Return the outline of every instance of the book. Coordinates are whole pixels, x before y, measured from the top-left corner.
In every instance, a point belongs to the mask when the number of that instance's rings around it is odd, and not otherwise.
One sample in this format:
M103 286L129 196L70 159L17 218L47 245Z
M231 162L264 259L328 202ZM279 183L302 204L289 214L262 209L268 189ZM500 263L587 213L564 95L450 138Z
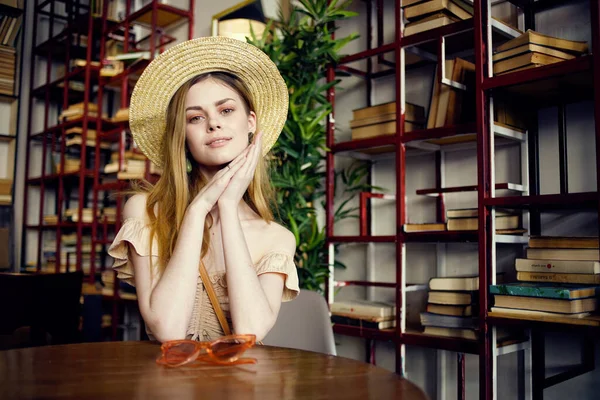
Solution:
M572 54L559 50L543 46L538 45L531 43L526 43L526 44L504 51L495 53L492 58L494 62L499 61L525 53L534 52L544 54L555 57L565 60L569 60L575 58L576 56Z
M562 283L583 284L600 284L600 274L586 274L564 273L529 272L517 272L517 281L542 282Z
M379 124L396 120L396 116L395 113L385 113L387 114L374 115L376 116L360 119L355 119L350 121L350 126L352 129L360 127L367 126L375 124Z
M392 121L353 128L351 132L352 140L356 140L363 139L385 135L394 135L397 133L396 126L396 120ZM409 132L415 130L420 129L420 126L410 122L405 121L404 128L404 132Z
M469 316L477 314L476 310L473 310L473 305L446 305L430 303L431 304L427 304L426 310L428 313L445 315L462 316Z
M535 259L562 260L585 261L600 261L600 249L563 249L541 248L526 248L526 255L528 259Z
M583 261L561 260L554 260L546 259L542 260L517 258L515 262L515 267L516 271L531 272L550 272L561 273L584 274L600 274L600 262L596 261Z
M498 95L494 99L494 123L498 125L509 127L509 129L521 129L523 132L527 130L528 126L527 120L528 120L527 114L520 108L515 105L512 99Z
M5 195L11 194L12 191L13 181L12 179L0 179L0 194Z
M83 143L83 141L81 136L74 136L76 137L68 138L66 139L65 144L67 146L79 145L80 147ZM96 145L96 140L93 138L88 138L86 141L86 146L91 147L95 147ZM101 142L100 144L100 148L103 149L110 149L111 147L111 143L109 142Z
M75 135L82 134L83 132L83 128L81 127L73 127L66 130L65 131L65 135ZM88 128L87 131L87 139L95 139L96 137L96 131Z
M474 291L479 289L479 276L475 275L475 276L444 277L439 277L431 278L429 282L429 286L430 290L439 291ZM499 273L497 276L497 280L503 278L503 274Z
M344 316L338 315L332 315L331 318L332 323L337 324L352 326L357 326L362 328L371 329L385 329L394 328L396 325L396 321L392 319L384 321L376 322Z
M395 119L396 107L396 101L392 102L384 103L378 105L360 108L353 110L353 121L360 121L372 118L379 117L382 115L393 115L393 119ZM404 112L405 116L405 121L417 122L419 123L423 122L425 118L424 107L407 102L405 102L405 108Z
M437 111L436 110L435 123L435 127L441 127L445 125L446 116L448 108L450 94L453 90L450 86L442 83L439 87ZM451 59L449 60L445 60L445 78L452 77L453 75L453 69L455 64L455 60Z
M590 312L586 312L569 314L557 313L544 311L540 311L517 309L498 307L491 307L490 312L499 312L504 314L517 316L521 317L525 317L550 318L555 317L584 318L590 316L591 314Z
M349 313L332 311L331 314L343 317L347 317L357 319L359 319L371 322L378 322L387 321L395 319L395 315L379 316L375 316L363 315L359 313Z
M117 173L117 179L120 180L140 180L144 179L145 173L141 171L135 171L131 172L125 171L120 171L118 172Z
M423 3L429 0L402 0L402 4L401 7L404 8L408 6L420 3Z
M414 34L444 26L461 20L458 18L441 12L434 15L417 21L411 22L405 25L404 36L408 36Z
M572 41L541 34L530 29L516 38L512 39L497 47L496 51L499 52L504 51L518 47L528 43L531 43L577 54L581 54L588 51L588 47L587 42L577 41Z
M395 303L384 302L363 300L352 300L350 301L335 302L330 305L330 309L332 313L358 314L366 316L377 317L394 316L396 311Z
M435 127L436 122L439 99L440 89L441 83L438 78L438 72L440 65L438 62L434 70L432 90L430 100L430 102L427 119L427 123L426 125L427 129L431 129Z
M592 297L600 295L600 286L586 286L565 284L561 285L544 283L516 282L503 284L490 285L489 292L491 294L512 295L516 296L537 297L563 299L574 299Z
M434 314L425 312L420 314L421 320L421 324L424 326L433 326L455 328L468 328L473 329L477 327L477 318L469 317L450 316L444 315Z
M407 6L404 7L404 17L409 20L413 20L426 15L437 12L444 11L444 10L461 19L467 19L473 17L473 7L459 0L430 0L425 2Z
M144 154L136 151L131 150L127 150L123 152L123 159L126 160L141 160L145 161L147 159ZM114 162L119 160L119 153L120 152L116 151L111 153L111 162Z
M447 305L469 305L477 301L477 292L461 292L439 291L428 291L428 303Z
M115 60L120 61L134 61L140 59L150 59L150 51L140 51L138 52L134 52L118 54L113 56L107 56L106 59L111 61Z
M528 244L530 248L558 248L565 249L563 248L578 249L591 249L589 248L599 249L599 237L580 237L536 236L531 236Z
M494 74L500 74L526 66L533 64L542 65L546 65L562 61L564 61L564 59L537 52L529 52L517 56L494 62L493 69Z
M446 231L446 223L410 223L408 224L404 224L403 228L405 233L406 232L408 233L413 232L439 231Z
M457 56L454 60L454 65L451 80L465 85L468 90L465 91L454 88L450 88L448 103L445 120L443 126L450 126L462 122L469 122L473 120L475 99L474 99L475 65Z
M448 230L464 231L465 230L478 230L478 218L452 218L448 220L447 225ZM496 230L501 230L518 229L520 225L520 216L516 215L511 215L507 216L496 216L495 221L495 226Z
M596 311L597 306L597 298L592 297L581 299L555 299L521 296L503 295L494 295L494 306L517 309L522 309L538 311L543 311L567 314Z
M449 337L454 337L471 340L477 340L478 336L476 331L471 329L463 329L443 327L426 326L423 333L426 335L440 336Z
M478 216L478 208L464 208L462 209L450 209L446 211L446 218L464 218L469 217L473 218ZM496 217L503 216L513 215L513 212L499 209L496 209Z

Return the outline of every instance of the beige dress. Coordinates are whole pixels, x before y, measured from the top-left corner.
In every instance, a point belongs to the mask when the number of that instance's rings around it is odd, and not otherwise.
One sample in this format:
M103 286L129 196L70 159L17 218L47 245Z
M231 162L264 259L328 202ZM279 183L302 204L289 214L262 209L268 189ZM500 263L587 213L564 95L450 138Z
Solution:
M135 287L133 266L129 258L127 242L131 244L140 256L153 256L152 263L154 270L153 279L159 279L158 253L156 240L152 241L152 249L150 249L150 228L143 219L133 218L127 218L123 224L107 252L115 259L113 267L117 272L117 277ZM187 339L206 341L213 340L224 335L207 293L198 272L196 292L196 299L187 332ZM282 301L289 301L295 298L299 292L298 277L292 254L278 251L273 251L264 255L255 265L257 275L272 272L284 274L285 278ZM219 302L231 327L231 321L227 288L227 283L224 271L212 271L206 267ZM153 334L146 329L150 338L154 339Z

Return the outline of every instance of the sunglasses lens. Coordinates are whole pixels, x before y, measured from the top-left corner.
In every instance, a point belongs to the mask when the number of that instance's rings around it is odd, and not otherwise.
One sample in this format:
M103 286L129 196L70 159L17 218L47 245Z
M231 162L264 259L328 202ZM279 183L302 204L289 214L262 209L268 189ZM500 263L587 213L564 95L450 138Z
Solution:
M242 339L230 339L224 338L214 342L211 347L212 356L216 358L221 361L227 361L229 362L237 360L246 350L249 346L248 340Z
M164 357L163 359L166 364L173 365L182 363L187 361L195 356L197 352L197 348L194 344L190 343L182 343L171 346L164 353Z

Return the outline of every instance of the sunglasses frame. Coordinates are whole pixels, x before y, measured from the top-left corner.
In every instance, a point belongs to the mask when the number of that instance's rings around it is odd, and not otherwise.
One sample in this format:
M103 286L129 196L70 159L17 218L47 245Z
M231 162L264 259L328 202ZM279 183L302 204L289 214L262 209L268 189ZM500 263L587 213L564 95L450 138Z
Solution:
M156 361L158 364L174 368L193 363L194 361L223 365L254 364L257 360L253 358L239 358L243 353L256 344L256 336L252 334L235 334L221 337L215 340L202 342L184 339L164 342L161 346L161 355ZM175 359L175 363L167 360L167 353L174 347L183 344L188 344L193 346L193 350L189 355L175 356L171 355L169 359ZM213 348L221 343L238 340L242 342L224 349L215 351ZM230 353L236 354L226 360L220 358ZM204 349L205 353L201 354Z

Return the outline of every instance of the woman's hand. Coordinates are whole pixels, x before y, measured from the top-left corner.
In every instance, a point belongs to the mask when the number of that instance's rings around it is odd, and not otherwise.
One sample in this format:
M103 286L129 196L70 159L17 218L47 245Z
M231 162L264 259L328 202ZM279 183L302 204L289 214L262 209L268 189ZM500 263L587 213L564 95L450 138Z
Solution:
M198 215L206 216L213 208L237 171L244 165L248 151L248 149L246 149L228 165L215 174L205 187L203 187L190 204L189 209L200 214Z
M219 208L226 207L232 207L237 210L240 202L254 176L255 170L262 153L262 133L259 132L255 137L254 141L240 156L245 154L244 161L234 160L242 165L236 164L236 170L229 182L226 189L222 193L218 200L218 204Z

